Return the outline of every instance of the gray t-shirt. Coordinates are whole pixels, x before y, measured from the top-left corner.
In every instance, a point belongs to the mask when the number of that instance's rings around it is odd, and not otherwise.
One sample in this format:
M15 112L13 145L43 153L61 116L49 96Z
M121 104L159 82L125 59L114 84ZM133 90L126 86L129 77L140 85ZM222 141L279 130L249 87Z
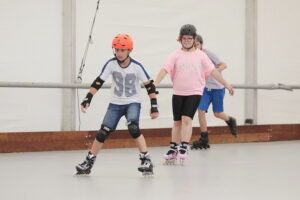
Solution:
M214 78L211 75L207 80L206 82L206 86L204 87L211 89L223 89L224 87L223 85ZM205 49L204 51L212 62L214 65L216 69L217 67L221 62L219 58L213 53L210 51Z

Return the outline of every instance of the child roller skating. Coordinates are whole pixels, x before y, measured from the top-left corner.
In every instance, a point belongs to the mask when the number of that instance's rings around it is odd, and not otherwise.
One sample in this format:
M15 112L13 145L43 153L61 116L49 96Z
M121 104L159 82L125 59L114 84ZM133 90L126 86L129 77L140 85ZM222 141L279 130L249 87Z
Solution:
M223 102L225 94L225 85L217 80L213 77L208 77L201 100L198 107L198 115L201 133L201 137L198 141L194 141L191 149L205 149L210 148L208 141L207 123L206 118L206 113L210 105L212 104L212 108L214 116L225 121L229 127L233 136L237 137L238 133L237 131L237 127L235 118L231 117L224 113L224 109ZM216 70L220 72L227 68L227 65L218 58L215 54L208 50L203 48L203 38L199 35L197 35L195 45L198 49L205 53L214 65Z
M83 162L76 166L76 175L90 174L95 161L96 157L109 135L115 131L119 121L124 116L127 121L128 132L136 142L140 154L141 166L137 169L144 175L153 175L153 165L150 159L150 154L148 153L145 139L139 128L139 124L141 105L141 89L140 82L143 82L149 96L151 105L150 114L151 119L155 119L159 116L156 95L156 88L143 66L138 62L130 57L130 54L133 48L133 42L131 37L126 34L119 34L112 40L112 46L115 57L107 61L100 73L91 85L89 92L81 104L81 111L85 112L89 107L93 97L102 86L109 76L112 76L111 96L111 100L105 115L100 129L97 133L91 149Z
M206 81L206 77L212 76L228 89L230 94L234 93L232 86L226 82L218 70L214 66L214 65L205 53L196 48L195 46L197 31L194 25L190 24L185 24L180 29L177 41L181 44L181 47L173 52L166 60L162 68L158 74L154 84L158 86L160 82L164 79L167 74L169 74L173 84L172 108L173 112L173 122L171 142L177 144L181 143L181 144L177 158L183 162L187 156L187 150L192 134L192 126L193 118L197 110ZM171 148L169 152L164 156L167 164L174 163L175 157L177 150Z

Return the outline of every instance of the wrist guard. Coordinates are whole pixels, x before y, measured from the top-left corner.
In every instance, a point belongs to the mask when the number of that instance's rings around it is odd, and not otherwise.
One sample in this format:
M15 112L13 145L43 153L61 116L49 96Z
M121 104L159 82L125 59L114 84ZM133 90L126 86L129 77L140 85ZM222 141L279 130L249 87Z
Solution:
M158 112L158 108L157 99L155 98L151 98L153 99L150 99L151 104L151 108L150 112L153 113Z
M146 91L147 89L148 94L152 94L153 93L158 94L158 91L156 91L156 88L154 84L152 83L155 81L151 80L149 84L145 85Z
M89 92L83 100L81 104L81 105L85 108L87 104L90 104L93 97L93 94Z

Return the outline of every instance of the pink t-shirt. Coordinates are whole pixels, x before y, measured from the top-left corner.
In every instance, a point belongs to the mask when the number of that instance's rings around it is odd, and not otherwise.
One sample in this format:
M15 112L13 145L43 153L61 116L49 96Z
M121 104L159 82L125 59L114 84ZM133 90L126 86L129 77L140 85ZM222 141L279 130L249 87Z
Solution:
M173 83L173 94L178 95L186 96L193 95L202 95L204 87L205 87L206 81L205 77L211 74L211 73L215 68L213 64L206 54L198 49L194 51L190 52L186 52L180 49L173 52L166 61L163 67L169 74Z

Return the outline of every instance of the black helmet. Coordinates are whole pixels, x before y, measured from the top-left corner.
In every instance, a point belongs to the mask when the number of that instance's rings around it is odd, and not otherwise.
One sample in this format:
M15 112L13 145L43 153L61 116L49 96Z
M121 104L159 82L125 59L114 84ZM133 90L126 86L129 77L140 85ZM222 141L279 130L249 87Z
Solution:
M195 37L197 36L195 35L197 35L195 26L190 24L186 24L182 26L180 30L180 34L179 34L180 36L185 35L191 35Z
M202 39L201 35L197 34L196 39L196 41L201 42L199 43L203 44L203 37Z

